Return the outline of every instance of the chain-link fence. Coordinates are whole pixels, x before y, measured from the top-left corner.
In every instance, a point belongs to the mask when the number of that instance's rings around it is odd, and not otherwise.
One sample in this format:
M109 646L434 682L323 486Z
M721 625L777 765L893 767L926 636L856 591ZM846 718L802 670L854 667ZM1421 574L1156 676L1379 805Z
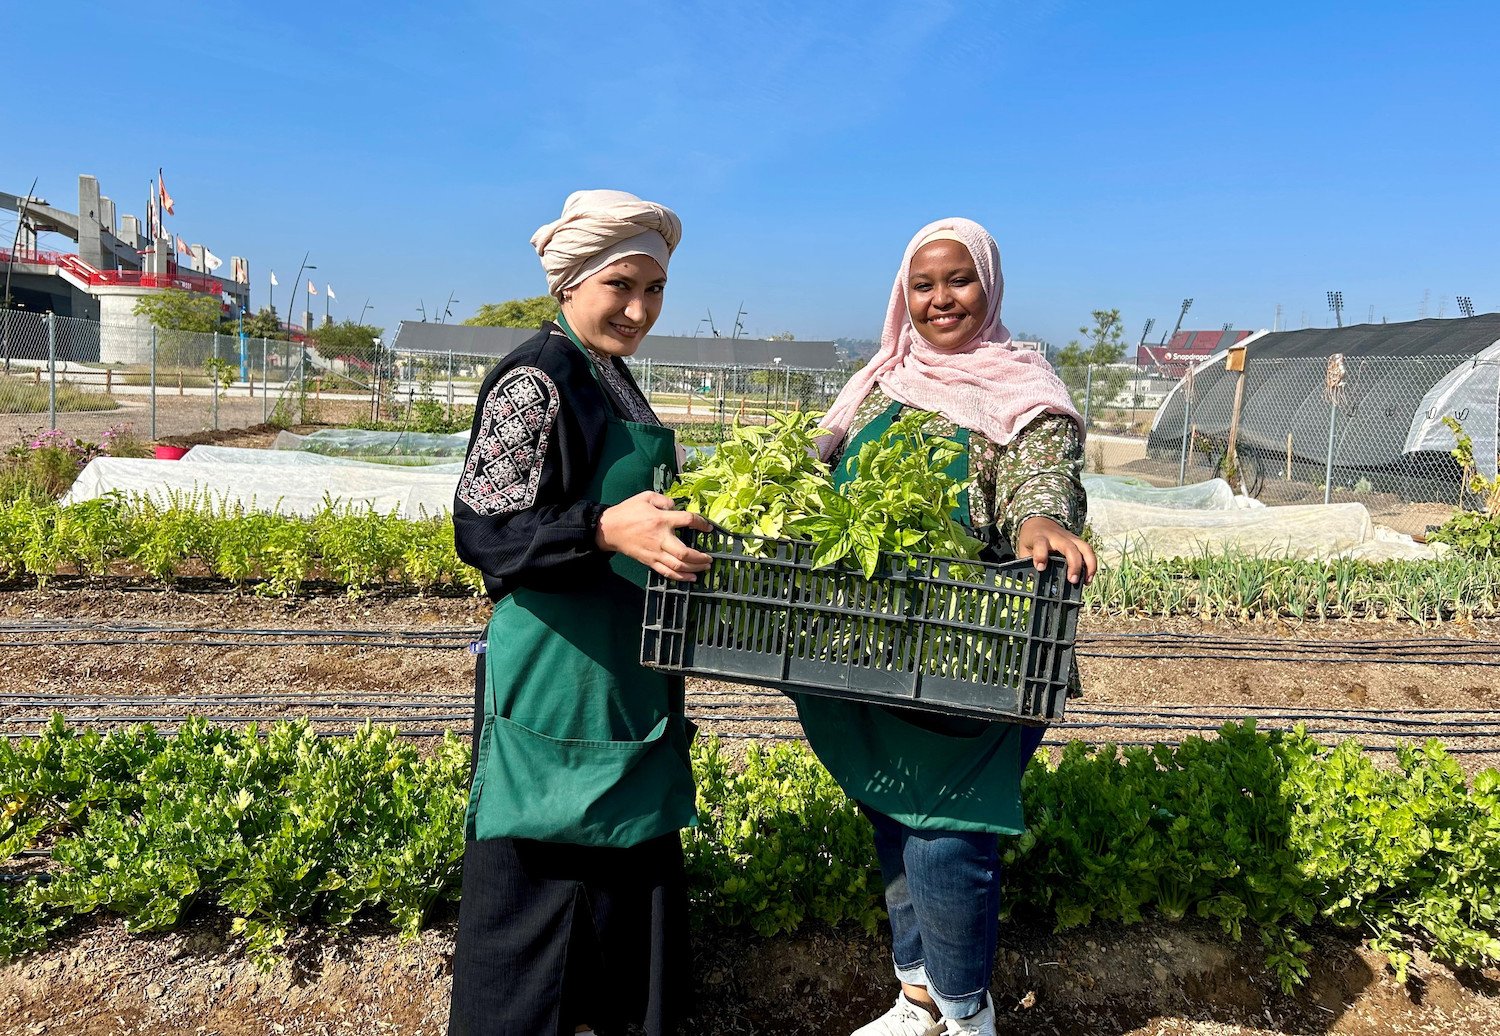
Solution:
M761 423L768 412L796 410L826 410L849 376L846 371L797 369L780 365L765 367L676 365L633 359L626 361L635 380L663 420L671 424L713 424L725 429L735 421ZM448 415L460 421L471 413L483 379L496 357L460 353L406 352L398 350L384 359L378 382L382 395L379 411L383 420L399 422Z
M1473 503L1464 487L1464 474L1450 453L1454 437L1438 423L1446 412L1476 429L1476 447L1485 443L1493 466L1496 395L1491 375L1488 390L1475 388L1473 409L1436 399L1433 386L1474 365L1473 358L1444 356L1261 358L1250 356L1241 371L1228 370L1222 359L1184 376L1164 400L1155 417L1136 471L1173 485L1219 476L1267 504L1359 502L1383 523L1414 534L1445 519L1455 506Z
M136 435L154 439L253 426L275 421L285 424L317 419L346 421L371 412L372 384L364 372L346 361L325 359L301 343L233 334L158 330L148 324L113 324L12 310L0 311L0 411L23 433L46 427L94 440L108 427L127 424Z
M1266 503L1361 502L1382 518L1427 505L1435 518L1463 499L1462 475L1439 435L1413 447L1407 441L1430 406L1428 392L1473 359L1460 357L1249 358L1243 373L1228 370L1222 358L1181 379L1124 364L1058 368L1090 430L1084 467L1091 472L1135 475L1159 485L1185 484L1221 475ZM0 410L23 435L47 426L92 439L111 425L130 424L136 434L153 439L273 423L351 424L378 421L426 429L467 426L493 355L386 351L368 358L320 356L311 345L235 335L159 331L144 323L119 325L0 309ZM631 359L628 366L656 410L667 423L713 425L720 433L735 421L759 422L776 410L826 410L850 376L845 370L667 364ZM1495 399L1492 391L1475 412L1454 411L1475 429L1476 449L1494 451Z
M654 363L649 360L630 360L629 368L655 409L664 419L677 424L686 419L727 425L736 420L761 422L769 411L826 410L850 376L843 370L799 369L777 365L768 367L716 366L694 366Z

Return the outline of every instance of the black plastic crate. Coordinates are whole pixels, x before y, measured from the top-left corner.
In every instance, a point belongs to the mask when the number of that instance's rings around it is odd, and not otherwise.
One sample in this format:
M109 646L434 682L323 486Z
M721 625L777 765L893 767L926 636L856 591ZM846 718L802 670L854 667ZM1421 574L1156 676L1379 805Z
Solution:
M814 544L802 541L742 537L717 531L686 533L685 541L714 558L713 566L695 582L676 582L652 573L648 583L642 645L642 664L660 669L775 687L779 689L1025 723L1048 723L1062 718L1071 670L1081 587L1067 581L1065 560L1055 554L1047 569L1039 573L1029 559L996 564L926 556L882 555L873 579L844 564L814 570Z

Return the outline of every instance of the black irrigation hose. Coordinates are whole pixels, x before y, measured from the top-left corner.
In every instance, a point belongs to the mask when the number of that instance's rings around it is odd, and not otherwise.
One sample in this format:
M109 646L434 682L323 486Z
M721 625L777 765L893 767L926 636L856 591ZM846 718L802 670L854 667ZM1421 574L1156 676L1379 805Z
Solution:
M214 627L78 620L29 620L17 622L0 621L0 634L14 633L87 631L125 633L192 633L226 635L240 634L262 636L307 635L340 635L356 637L397 636L418 638L443 637L471 639L484 633L483 628L443 628L416 630L397 628L286 628Z
M423 701L407 697L383 701L356 699L311 698L298 695L272 696L200 695L183 695L138 698L102 697L83 699L67 694L60 693L45 695L17 695L13 697L0 694L0 706L19 708L35 708L53 705L65 705L76 708L99 708L146 705L197 705L209 703L222 706L249 705L284 705L308 708L425 708L462 705L463 699L452 694L434 694Z
M753 732L730 732L712 731L713 736L726 740L761 740L806 742L806 735L799 733L769 735ZM451 734L463 732L449 729L437 730L403 729L397 731L398 736L415 740L443 738ZM1173 748L1179 747L1183 742L1171 740L1124 740L1110 738L1107 742L1121 748L1132 747L1153 747L1158 744ZM1378 754L1395 754L1410 745L1377 745L1361 744L1361 749L1366 752ZM351 737L355 732L347 730L318 731L318 736ZM1491 755L1500 754L1500 749L1489 749L1479 748L1462 753L1468 755ZM1044 737L1042 745L1060 747L1068 742L1062 740ZM4 732L0 735L11 739L33 736L22 732ZM258 736L267 736L267 731L259 730ZM171 734L172 730L162 730L162 734Z
M318 724L364 722L373 718L354 716L201 715L193 716L172 714L148 715L70 716L69 723L87 726L95 725L148 723L159 726L180 724L191 718L200 718L212 723L268 724L282 722L292 718ZM1050 724L1052 728L1063 730L1211 731L1218 728L1214 725L1189 723L1155 723L1107 719L1098 721L1064 720ZM1456 740L1500 738L1500 728L1491 723L1421 723L1406 720L1404 725L1428 728L1425 736ZM798 724L796 716L760 716L756 715L712 716L690 712L687 718L715 723ZM1315 736L1357 737L1383 732L1369 730L1316 727L1308 732ZM425 722L463 723L473 719L470 712L432 714L410 717ZM10 725L47 724L51 717L8 718L0 722ZM1389 721L1367 720L1378 725L1399 725Z
M174 639L170 640L150 640L115 638L83 638L63 640L0 640L0 648L29 648L52 649L84 647L118 647L135 646L161 648L200 647L222 649L336 648L345 647L410 650L452 650L466 648L467 644L351 639L302 640L286 637L273 642L237 640ZM1182 661L1245 661L1250 662L1332 664L1500 667L1500 658L1485 659L1449 652L1442 657L1432 657L1419 653L1396 656L1314 656L1291 653L1127 653L1095 651L1080 647L1076 651L1077 657L1086 659Z
M134 697L106 697L80 698L69 692L0 692L0 706L32 709L60 703L76 708L98 708L153 705L284 705L305 708L336 708L419 709L466 704L466 698L449 692L363 691L361 698L310 697L300 694L186 694ZM1421 725L1429 721L1387 718L1414 716L1441 716L1451 725L1480 725L1484 721L1457 718L1469 715L1494 718L1500 710L1489 708L1368 709L1330 706L1304 710L1292 706L1225 703L1155 703L1148 708L1182 718L1213 720L1249 717L1274 720L1328 720L1381 724ZM697 709L719 709L753 707L763 698L784 699L780 691L747 692L738 697L693 694L689 698ZM1083 717L1118 715L1125 711L1144 712L1143 706L1124 703L1117 705L1077 705L1069 708L1069 715ZM383 694L388 700L374 700Z
M334 647L393 648L407 650L423 650L432 649L449 651L466 648L466 644L391 642L352 640L301 641L288 639L270 643L255 641L209 640L167 640L145 641L137 639L76 639L43 641L0 641L0 648L17 648L110 647L133 646L168 648L184 646L223 648L274 649L289 647Z
M1153 642L1183 642L1195 645L1210 644L1239 648L1274 642L1281 653L1297 650L1381 651L1391 649L1429 653L1441 650L1468 649L1487 654L1500 654L1500 640L1470 639L1448 637L1378 638L1363 640L1277 638L1273 637L1231 637L1223 635L1169 631L1148 631L1139 633L1086 633L1078 636L1077 645ZM25 620L0 623L0 635L29 633L86 631L128 634L199 634L264 637L304 636L395 637L414 639L455 638L469 640L483 635L483 627L418 630L395 628L282 628L216 627L80 620Z
M1471 657L1430 657L1422 656L1386 657L1382 656L1342 657L1325 657L1302 655L1268 654L1192 653L1151 654L1130 654L1088 651L1080 648L1076 650L1077 657L1093 659L1184 661L1204 660L1209 661L1235 661L1297 663L1320 663L1374 665L1470 666L1479 667L1500 667L1500 659L1478 659Z

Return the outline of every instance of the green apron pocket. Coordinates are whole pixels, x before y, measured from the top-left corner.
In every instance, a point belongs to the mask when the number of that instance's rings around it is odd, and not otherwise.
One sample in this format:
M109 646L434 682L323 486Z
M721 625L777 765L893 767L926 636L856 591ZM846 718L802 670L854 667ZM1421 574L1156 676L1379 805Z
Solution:
M483 809L471 809L475 839L510 837L600 846L628 847L691 824L695 819L693 782L683 749L682 723L667 715L640 741L605 741L555 738L501 716L486 716L480 768L473 790L475 803L483 796Z

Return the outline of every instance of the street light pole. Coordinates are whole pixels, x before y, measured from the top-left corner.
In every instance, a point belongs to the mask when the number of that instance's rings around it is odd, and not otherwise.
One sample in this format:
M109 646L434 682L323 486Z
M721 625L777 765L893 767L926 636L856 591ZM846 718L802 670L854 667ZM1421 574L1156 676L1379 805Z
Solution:
M1194 301L1193 297L1183 299L1178 318L1169 338L1165 336L1162 343L1164 345L1174 338L1180 329L1185 315L1189 311Z
M2 301L5 308L4 328L0 335L3 339L4 369L7 374L10 370L11 353L9 334L11 299L11 277L15 263L21 231L26 219L29 203L35 192L37 179L35 177L19 210L16 230L7 268L4 296Z
M303 272L317 269L316 265L309 265L306 261L311 252L305 252L303 260L299 265L298 271L294 278L292 286L293 290L292 297L294 300L301 283L300 278Z
M1154 317L1146 320L1137 346L1136 357L1137 372L1135 382L1135 387L1132 397L1131 415L1129 432L1133 433L1135 425L1137 405L1141 398L1141 379L1142 361L1141 352L1144 347L1144 342L1154 326Z

